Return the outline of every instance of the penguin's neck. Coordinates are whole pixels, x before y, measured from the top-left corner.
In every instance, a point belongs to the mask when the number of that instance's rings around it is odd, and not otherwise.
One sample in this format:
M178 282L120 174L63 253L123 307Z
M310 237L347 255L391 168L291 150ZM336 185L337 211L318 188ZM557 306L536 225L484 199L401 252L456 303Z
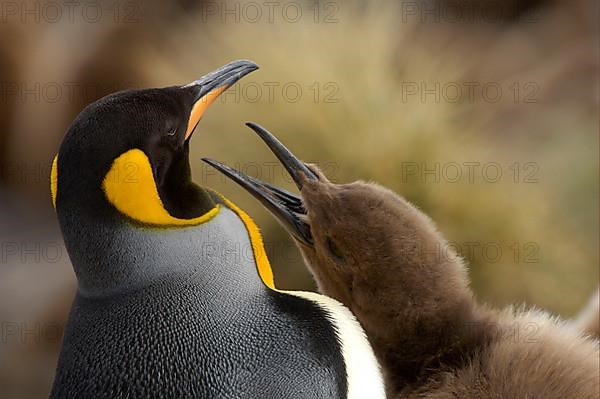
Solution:
M421 383L429 378L431 371L460 366L470 355L482 349L489 341L488 326L495 320L492 313L478 304L471 296L466 294L461 298L448 300L449 304L435 312L406 311L396 315L397 323L388 323L385 329L385 334L381 334L382 326L373 326L365 325L365 330L384 369L391 391L396 392L403 387Z
M207 222L194 226L161 228L137 225L126 220L110 218L88 224L76 219L62 224L68 251L78 278L80 295L88 297L102 297L130 292L170 281L201 286L209 297L214 291L221 300L231 291L231 298L249 297L267 289L258 275L252 246L245 226L236 213L221 205L219 213Z

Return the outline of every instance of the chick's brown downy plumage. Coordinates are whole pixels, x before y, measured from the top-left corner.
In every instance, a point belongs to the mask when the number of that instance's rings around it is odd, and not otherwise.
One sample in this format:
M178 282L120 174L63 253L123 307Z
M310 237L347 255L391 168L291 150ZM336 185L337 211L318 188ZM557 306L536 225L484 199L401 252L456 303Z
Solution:
M313 246L299 243L299 247L322 292L338 299L351 309L363 326L386 375L389 397L493 397L596 398L599 392L598 343L585 338L575 329L541 312L509 309L498 311L479 305L471 292L466 268L462 260L447 243L428 217L392 191L373 183L332 184L312 165L320 180L303 179L301 194L314 242Z
M437 368L441 364L455 365L460 362L466 347L474 348L482 338L482 329L476 329L477 325L484 325L490 321L488 312L477 307L469 290L466 270L458 256L446 257L441 254L447 245L428 218L407 202L390 191L378 185L360 182L343 185L330 184L319 172L320 181L306 181L301 192L314 241L313 245L300 244L301 251L316 279L319 289L350 307L365 328L380 360L389 376L393 386L401 386L419 379L426 368Z
M385 373L388 397L471 398L598 398L600 389L598 341L587 337L572 325L552 317L541 311L509 308L501 311L478 305L470 289L467 270L462 260L451 248L428 217L392 191L373 183L357 182L346 184L332 184L316 167L303 164L270 133L258 125L248 124L264 140L290 173L300 191L300 197L261 181L244 175L215 161L208 162L240 184L262 202L287 229L294 238L321 292L338 300L350 308L363 326Z

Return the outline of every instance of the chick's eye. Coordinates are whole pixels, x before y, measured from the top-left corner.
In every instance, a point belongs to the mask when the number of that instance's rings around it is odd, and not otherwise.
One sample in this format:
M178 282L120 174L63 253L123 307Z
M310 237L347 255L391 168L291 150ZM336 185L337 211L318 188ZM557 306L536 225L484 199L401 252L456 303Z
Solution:
M171 128L170 127L167 133L168 136L174 136L178 130L174 127Z
M327 237L325 242L327 249L332 257L338 262L344 262L344 257L341 250L339 248L331 238Z

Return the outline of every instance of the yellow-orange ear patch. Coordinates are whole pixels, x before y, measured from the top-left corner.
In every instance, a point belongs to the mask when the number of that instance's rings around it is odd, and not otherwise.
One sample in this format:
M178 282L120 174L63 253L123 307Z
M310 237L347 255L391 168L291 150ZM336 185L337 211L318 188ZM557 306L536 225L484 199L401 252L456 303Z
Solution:
M144 152L138 149L133 149L124 153L117 158L103 180L103 189L108 200L119 212L135 220L146 224L164 226L187 226L198 225L208 221L218 214L220 208L218 204L206 213L198 217L190 219L182 219L172 216L165 208L158 192L149 159Z
M220 194L218 194L230 209L234 211L240 218L246 227L251 243L259 275L265 285L271 289L276 290L274 282L274 278L271 266L266 253L260 231L258 227L249 215L242 210L226 198Z
M58 172L57 167L58 157L58 153L54 158L52 164L50 179L50 187L52 204L54 208L55 210L56 208L56 203L58 179Z

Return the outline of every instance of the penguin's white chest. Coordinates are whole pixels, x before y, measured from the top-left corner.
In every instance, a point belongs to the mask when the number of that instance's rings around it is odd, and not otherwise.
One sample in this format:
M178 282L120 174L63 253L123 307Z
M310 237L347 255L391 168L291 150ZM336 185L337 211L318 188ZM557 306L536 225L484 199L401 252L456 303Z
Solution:
M351 311L339 302L331 298L317 293L301 291L283 291L287 294L303 298L315 303L329 314L335 328L342 351L347 375L348 399L385 399L385 388L380 366L367 339L365 332Z

